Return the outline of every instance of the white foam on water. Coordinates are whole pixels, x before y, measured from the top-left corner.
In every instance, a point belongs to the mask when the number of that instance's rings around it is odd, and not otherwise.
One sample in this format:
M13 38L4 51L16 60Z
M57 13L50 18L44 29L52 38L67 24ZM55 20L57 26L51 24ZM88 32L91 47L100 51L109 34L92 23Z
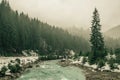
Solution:
M37 68L33 70L34 69L30 69L31 71L29 73L25 74L24 78L23 78L19 77L21 78L17 80L85 80L84 76L82 74L81 70L79 68L73 67L62 67L56 64L56 62L52 61L53 62L48 61L50 62L44 62L46 63L39 65L41 66Z
M32 79L28 79L31 80L38 80L35 78L30 78Z
M45 65L41 65L40 67L42 68L46 68Z
M22 78L24 78L23 74L21 77Z
M68 80L68 79L64 77L60 80Z

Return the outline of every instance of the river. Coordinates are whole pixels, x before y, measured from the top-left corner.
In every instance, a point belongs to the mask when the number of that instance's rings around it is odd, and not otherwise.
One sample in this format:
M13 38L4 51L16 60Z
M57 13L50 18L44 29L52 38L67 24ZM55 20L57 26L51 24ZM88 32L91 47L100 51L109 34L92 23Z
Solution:
M63 67L59 66L57 63L56 65L57 61L46 61L44 62L39 64L40 66L41 67L36 67L32 68L27 72L26 72L18 79L16 80L85 80L85 76L81 69L73 66Z

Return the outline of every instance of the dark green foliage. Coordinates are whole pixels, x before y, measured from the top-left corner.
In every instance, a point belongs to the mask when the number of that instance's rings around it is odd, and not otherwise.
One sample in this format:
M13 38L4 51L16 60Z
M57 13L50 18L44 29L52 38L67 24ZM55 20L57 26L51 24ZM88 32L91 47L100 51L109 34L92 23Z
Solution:
M8 70L6 66L4 66L1 68L0 75L2 77L4 77L7 70Z
M20 59L18 57L15 61L19 64L20 64Z
M90 53L90 52L87 51L85 52L80 51L79 54L76 55L81 56L88 57Z
M120 54L120 48L116 48L118 49L115 49L115 54L118 55Z
M120 54L116 56L116 63L120 64Z
M70 57L70 58L74 58L75 59L79 58L79 54L77 53L75 53L75 55Z
M15 64L17 71L18 72L19 72L23 69L22 68L20 65L21 64Z
M57 50L58 51L57 54L62 54L61 51L63 51L65 49L71 49L78 52L79 50L88 51L89 49L89 43L85 39L77 37L71 35L66 31L65 31L60 28L53 26L51 26L46 23L44 23L40 21L37 19L29 18L29 16L24 14L23 12L21 13L16 12L18 11L13 11L10 7L8 2L6 0L2 0L2 1L0 4L0 55L5 56L21 55L22 50L34 50L34 51L38 50L40 54L49 54L53 53Z
M9 61L12 63L15 63L14 60Z
M100 68L104 66L105 65L105 61L103 60L99 60L98 64L98 68Z
M116 48L118 49L115 49L116 61L116 63L120 64L120 48Z
M113 64L115 63L111 63L109 64L110 68L111 69L115 69L117 67Z
M82 51L80 51L79 54L79 56L82 56Z
M9 68L11 73L16 73L17 71L16 66L14 65L9 64L8 67Z
M88 57L88 61L90 65L94 64L96 59L95 58L93 54L94 53L90 53Z
M111 69L114 69L115 67L114 63L116 62L115 59L111 58L108 62L109 65Z
M85 52L81 55L86 57L89 56L90 52Z
M110 54L113 55L114 54L113 49L110 49Z
M19 64L15 64L15 65L8 64L8 68L9 68L11 73L16 73L21 71L22 69Z
M49 60L53 60L57 59L57 56L55 55L48 55L47 58Z
M40 55L39 60L47 60L47 56L41 56Z
M90 62L92 62L94 59L94 62L92 63L97 62L96 60L100 58L102 59L102 57L103 59L106 54L105 53L104 41L101 31L100 33L101 28L99 14L96 8L95 7L95 11L93 13L93 17L91 31L92 32L91 35L90 41L92 45L91 46L91 54L89 60L90 58Z

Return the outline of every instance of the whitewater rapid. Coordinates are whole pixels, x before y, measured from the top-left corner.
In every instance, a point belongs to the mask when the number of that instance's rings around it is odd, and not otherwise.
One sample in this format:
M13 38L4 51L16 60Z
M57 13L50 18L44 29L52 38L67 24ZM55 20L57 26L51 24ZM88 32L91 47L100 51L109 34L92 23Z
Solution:
M37 67L31 68L28 72L24 73L19 79L16 80L85 80L85 76L81 69L76 67L70 66L66 67L62 67L57 64L56 65L57 61L46 61L44 62L39 64L40 67L35 68Z

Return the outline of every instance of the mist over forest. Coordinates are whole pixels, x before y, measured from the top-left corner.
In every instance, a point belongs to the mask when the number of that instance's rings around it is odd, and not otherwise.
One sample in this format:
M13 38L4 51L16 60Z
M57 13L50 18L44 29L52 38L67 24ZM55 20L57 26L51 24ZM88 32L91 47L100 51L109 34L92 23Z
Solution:
M42 22L35 18L31 18L27 15L23 13L23 12L19 14L17 11L13 11L10 6L8 2L3 0L1 4L0 5L0 23L1 27L0 40L1 53L0 54L3 55L10 55L16 53L14 54L20 55L21 51L24 50L30 50L28 49L34 50L38 50L41 54L45 54L50 53L48 54L55 52L55 54L59 54L66 49L70 49L79 52L80 50L87 51L89 50L88 41L83 38L75 36L70 35L68 32L60 28L53 26L50 25L46 23ZM73 43L74 42L76 43ZM80 47L81 46L83 47ZM9 54L8 53L9 51Z
M9 52L10 54L10 55L14 53L18 55L20 55L22 50L29 50L29 49L33 50L37 50L41 53L43 54L44 53L46 54L51 52L51 53L55 52L55 54L59 54L66 49L74 50L75 51L79 53L81 51L86 52L90 51L90 45L89 40L91 32L90 29L87 29L75 27L70 27L62 28L54 26L52 26L47 23L41 21L36 18L32 18L28 16L30 15L24 14L24 12L20 13L16 10L16 11L11 8L9 2L5 1L3 1L0 5L0 26L1 24L0 43L1 41L0 47L1 55L8 55L5 53ZM119 32L119 28L120 29L119 26L115 27L113 28L115 29L111 29L103 33L104 35L105 40L105 44L106 48L110 49L114 49L113 50L120 47L120 36L117 35L120 35L115 33ZM116 38L113 37L117 36L116 37Z
M99 80L120 80L120 22L119 24L120 18L120 11L118 10L120 6L120 1L118 0L91 0L35 0L0 0L0 80L58 80ZM109 1L109 6L108 4Z

